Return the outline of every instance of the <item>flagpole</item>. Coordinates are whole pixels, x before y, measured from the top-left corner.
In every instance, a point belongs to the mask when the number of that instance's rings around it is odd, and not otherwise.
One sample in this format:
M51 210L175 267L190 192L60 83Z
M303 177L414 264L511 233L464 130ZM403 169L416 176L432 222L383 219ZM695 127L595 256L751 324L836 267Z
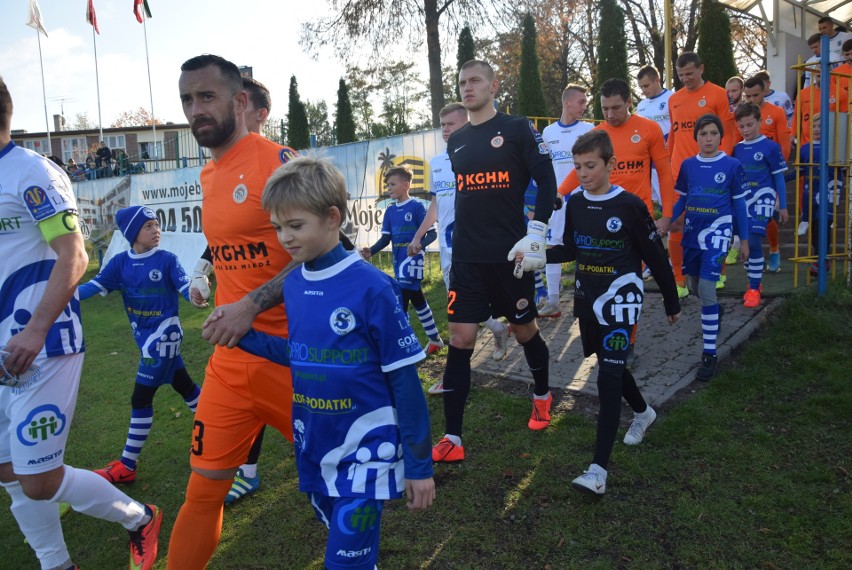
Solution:
M46 131L48 142L48 149L49 151L48 156L53 155L52 143L50 133L46 94L45 82L43 65L42 52L40 40L40 31L36 29L38 44L40 64L43 93L44 108L46 125Z
M101 110L101 103L99 85L99 76L97 55L96 40L95 35L96 33L94 24L92 25L93 45L95 62L96 80L97 101L98 109L99 137L99 141L104 141Z
M151 108L151 117L154 142L155 170L159 170L158 157L157 143L156 124L153 101L153 96L151 79L150 64L148 49L147 34L147 27L146 25L147 17L143 16L143 27L145 46L147 70L148 71L149 89L149 93Z

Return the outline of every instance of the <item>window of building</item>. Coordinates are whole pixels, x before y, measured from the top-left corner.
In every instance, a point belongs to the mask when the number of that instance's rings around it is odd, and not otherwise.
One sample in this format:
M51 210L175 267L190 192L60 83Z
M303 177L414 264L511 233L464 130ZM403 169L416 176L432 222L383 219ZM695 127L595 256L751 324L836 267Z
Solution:
M147 160L148 159L157 159L163 157L163 150L162 141L157 141L156 143L152 142L141 142L139 146L140 148L140 158Z
M23 147L32 150L40 154L44 154L49 155L53 153L49 150L50 146L47 139L33 140L28 140L23 142Z
M121 134L122 135L105 135L104 140L106 144L110 149L114 151L117 149L126 149L125 135Z
M72 157L77 163L84 162L87 155L88 151L87 145L85 137L66 137L61 139L62 157L63 162L68 162Z

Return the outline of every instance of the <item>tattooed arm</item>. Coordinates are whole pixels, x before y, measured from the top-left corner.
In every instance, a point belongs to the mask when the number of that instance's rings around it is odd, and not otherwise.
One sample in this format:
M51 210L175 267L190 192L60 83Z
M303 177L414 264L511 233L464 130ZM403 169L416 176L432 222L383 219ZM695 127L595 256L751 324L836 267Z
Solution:
M282 285L286 276L302 264L291 261L283 270L269 281L248 294L238 301L234 303L218 307L202 326L202 337L212 344L233 348L249 330L258 314L283 303Z

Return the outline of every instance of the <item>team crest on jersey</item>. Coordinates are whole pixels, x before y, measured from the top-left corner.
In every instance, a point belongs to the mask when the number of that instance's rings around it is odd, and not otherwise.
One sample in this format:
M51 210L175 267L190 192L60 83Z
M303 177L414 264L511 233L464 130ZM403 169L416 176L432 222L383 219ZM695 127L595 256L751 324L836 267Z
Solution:
M503 145L504 141L504 138L499 135L492 138L490 143L493 148L499 148Z
M35 220L42 220L55 214L56 210L50 201L44 189L38 186L31 186L23 192L24 199L31 214Z
M772 125L773 123L773 121L771 117L767 117L765 123L768 125Z
M162 280L162 274L160 270L156 269L152 269L149 273L149 279L154 282L158 282Z
M17 427L16 432L18 439L23 445L31 447L47 440L52 437L61 435L66 425L67 420L58 407L52 404L44 404L33 409L27 416Z
M666 102L661 102L659 105L659 110L664 110L666 106Z
M635 273L628 273L616 279L611 283L607 291L593 302L593 310L598 321L601 325L614 324L629 326L635 325L638 321L641 312L644 295L643 280Z
M606 225L607 230L612 233L618 232L622 227L622 221L617 217L612 217L607 220Z
M714 181L719 184L720 184L724 183L726 179L726 175L722 172L718 172L714 177Z
M410 222L412 221L413 217L411 212L407 212L404 217L405 221Z
M640 142L641 140L641 136L637 133L630 138L631 142L635 144Z
M342 336L347 334L355 328L356 323L354 315L351 310L345 307L341 307L333 310L329 321L332 331L336 334Z
M704 108L707 104L706 100L702 98L702 99L698 101L698 106Z
M762 161L764 157L763 153L758 151L753 155L753 159L755 162Z
M240 183L234 188L233 195L233 199L235 203L240 204L246 201L248 194L248 189L244 184Z
M521 311L525 309L529 306L529 302L527 299L523 298L517 301L516 306L517 311Z

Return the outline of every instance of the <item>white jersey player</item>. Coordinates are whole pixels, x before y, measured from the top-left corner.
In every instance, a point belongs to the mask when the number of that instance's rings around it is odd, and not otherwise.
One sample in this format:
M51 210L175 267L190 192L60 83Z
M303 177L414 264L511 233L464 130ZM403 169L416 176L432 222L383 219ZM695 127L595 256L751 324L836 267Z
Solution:
M656 68L649 65L640 69L637 75L638 84L645 98L636 106L636 114L656 122L660 127L667 141L671 126L670 114L668 102L674 92L668 89L662 88L661 79ZM652 187L652 202L661 203L659 180L657 172L654 168L651 175Z
M572 148L578 138L593 129L594 124L580 120L586 112L588 103L585 87L570 83L562 92L562 111L560 119L543 130L542 137L549 149L557 184L557 187L574 168ZM562 316L558 306L561 283L561 263L546 264L547 301L539 309L539 317L554 318ZM546 239L547 246L562 245L563 239L565 215L556 209L550 218Z

